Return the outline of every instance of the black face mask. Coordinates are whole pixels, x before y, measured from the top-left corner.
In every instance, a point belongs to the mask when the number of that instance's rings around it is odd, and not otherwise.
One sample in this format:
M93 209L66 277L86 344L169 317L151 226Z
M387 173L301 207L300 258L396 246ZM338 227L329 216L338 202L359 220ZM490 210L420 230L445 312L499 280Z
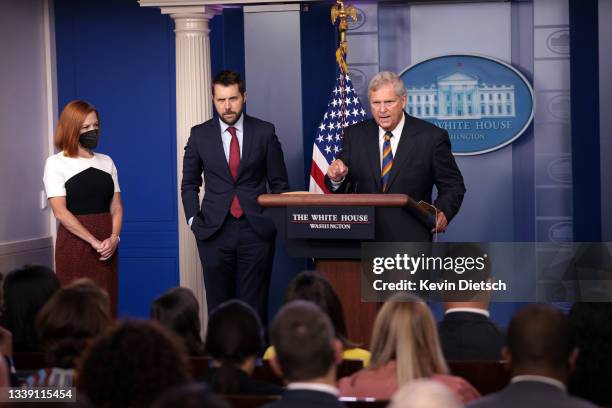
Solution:
M99 136L99 132L97 129L93 129L80 135L79 138L79 142L81 146L87 149L94 149L97 147Z

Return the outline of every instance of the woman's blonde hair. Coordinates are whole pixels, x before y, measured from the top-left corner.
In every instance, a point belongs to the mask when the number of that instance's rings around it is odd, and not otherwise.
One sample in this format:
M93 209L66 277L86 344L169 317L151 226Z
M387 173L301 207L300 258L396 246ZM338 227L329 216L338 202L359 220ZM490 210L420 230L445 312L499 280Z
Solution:
M395 360L397 367L398 388L414 379L430 377L434 374L448 374L449 371L441 350L436 324L429 308L420 298L412 295L398 294L387 300L377 315L374 325L371 346L371 369L381 368L389 362Z

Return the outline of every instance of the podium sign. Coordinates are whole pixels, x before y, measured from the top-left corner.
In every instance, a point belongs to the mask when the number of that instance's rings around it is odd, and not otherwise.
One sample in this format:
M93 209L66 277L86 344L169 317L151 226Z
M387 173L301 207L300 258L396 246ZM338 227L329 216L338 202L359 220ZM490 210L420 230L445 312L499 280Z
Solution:
M288 206L286 213L287 239L331 239L354 240L373 240L375 236L375 214L374 207L356 206L349 207L331 206L316 207L312 206Z
M386 226L394 222L394 217L415 201L403 194L322 194L294 193L292 194L266 194L258 196L258 202L272 219L289 255L294 257L315 258L315 268L326 276L338 294L344 308L349 338L367 347L379 304L378 302L361 302L361 247L363 241L373 241L380 238L381 226ZM377 226L374 219L376 213Z

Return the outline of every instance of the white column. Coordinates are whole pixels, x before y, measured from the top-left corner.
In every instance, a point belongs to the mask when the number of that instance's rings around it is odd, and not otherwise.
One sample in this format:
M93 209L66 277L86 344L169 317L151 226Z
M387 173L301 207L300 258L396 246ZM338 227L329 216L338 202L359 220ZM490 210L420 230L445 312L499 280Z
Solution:
M203 332L205 332L207 320L206 296L201 265L194 236L185 220L180 191L184 149L189 137L191 127L212 118L212 104L210 63L209 20L222 9L218 7L205 6L183 7L161 7L162 14L169 14L175 23L176 45L176 115L177 131L176 135L177 157L179 261L180 285L191 289L199 301Z
M55 153L54 140L54 136L56 124L56 118L58 118L57 85L56 53L55 50L55 31L54 0L45 0L43 3L43 12L44 20L43 24L44 40L45 81L46 87L46 103L47 135L48 157ZM55 246L58 223L52 211L48 208L49 224L49 234L52 238L53 246L53 254ZM51 265L55 271L54 259Z

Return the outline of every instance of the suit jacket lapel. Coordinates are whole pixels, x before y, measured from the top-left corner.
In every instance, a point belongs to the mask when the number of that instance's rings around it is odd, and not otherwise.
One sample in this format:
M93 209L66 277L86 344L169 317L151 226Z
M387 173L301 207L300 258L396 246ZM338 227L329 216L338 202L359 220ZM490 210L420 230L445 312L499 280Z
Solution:
M405 121L400 140L395 154L393 158L393 163L389 177L389 181L388 186L390 187L397 176L404 166L411 154L413 147L411 139L414 134L414 127L410 124L409 116L404 113Z
M380 190L381 180L381 166L380 151L379 134L379 130L378 126L374 120L371 121L373 130L366 132L367 137L366 142L364 148L368 151L373 153L365 155L370 158L369 164L375 184L378 186L378 190Z
M255 136L254 131L252 127L252 123L249 117L243 112L244 117L243 120L243 137L242 144L243 142L240 164L238 170L237 179L239 179L243 171L245 166L245 162L250 156L253 144L253 140ZM228 167L229 170L229 164Z

